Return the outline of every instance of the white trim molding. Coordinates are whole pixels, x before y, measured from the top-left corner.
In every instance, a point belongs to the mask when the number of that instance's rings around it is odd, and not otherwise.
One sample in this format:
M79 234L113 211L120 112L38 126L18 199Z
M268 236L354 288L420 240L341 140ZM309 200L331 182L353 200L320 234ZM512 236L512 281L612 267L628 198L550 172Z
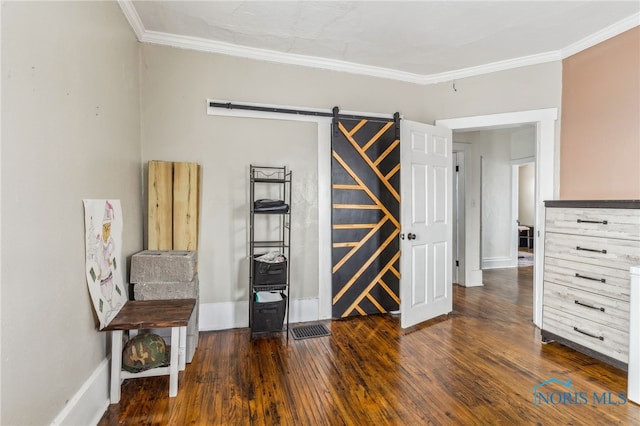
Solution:
M94 425L98 423L104 414L110 403L109 397L110 369L110 359L108 357L103 360L75 394L55 418L50 425Z
M243 46L200 38L152 31L145 31L140 41L146 43L155 44L205 52L277 63L322 69L401 81L418 84L424 84L424 76L417 74L380 67L364 65L345 61L304 55L280 52L264 49Z
M564 48L560 51L562 59L566 58L607 40L633 28L640 25L640 13L637 13L597 32Z
M238 302L230 302L208 303L200 304L199 309L199 331L210 331L225 330L237 328L248 328L248 319L249 311L248 301L240 301ZM319 300L315 298L299 299L291 300L289 306L290 312L289 320L291 324L296 323L315 321L319 320Z
M622 33L640 24L640 14L635 14L597 32L562 49L509 59L441 73L426 75L332 59L276 51L250 47L196 37L146 30L131 0L117 0L139 42L244 58L335 71L412 83L420 85L428 85L538 64L558 61Z
M504 60L482 65L460 69L437 74L423 75L419 84L425 85L434 84L487 74L500 71L557 61L561 60L560 51L551 51L538 54Z
M490 258L484 258L482 261L482 270L489 269L512 268L517 267L517 257L514 263L514 258L508 257L492 257Z
M122 11L130 25L138 40L142 42L142 40L146 31L142 22L131 0L118 0L118 3Z
M464 130L488 127L527 123L532 123L549 120L554 121L558 118L558 108L546 108L546 109L501 113L475 116L458 118L436 120L436 125L441 125L456 130Z

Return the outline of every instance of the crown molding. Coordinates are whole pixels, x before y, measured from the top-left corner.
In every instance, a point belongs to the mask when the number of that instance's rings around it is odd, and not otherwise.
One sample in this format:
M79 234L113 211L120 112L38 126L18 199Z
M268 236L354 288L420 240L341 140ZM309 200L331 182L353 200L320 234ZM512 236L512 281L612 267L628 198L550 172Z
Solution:
M195 37L178 35L152 31L146 31L140 40L140 42L155 44L219 54L264 61L309 67L389 79L393 79L422 85L423 75L404 72L386 68L364 65L343 61L296 54L286 53L269 50L243 46Z
M365 65L350 62L249 47L195 37L146 30L131 0L118 0L119 5L130 24L137 38L140 42L198 51L284 64L294 65L387 79L422 85L434 84L501 71L560 60L593 46L632 28L640 25L640 14L637 13L593 34L563 49L466 68L435 74L425 75L400 71L387 68Z
M142 22L131 0L117 0L118 3L123 13L128 21L138 40L140 42L143 36L146 31Z
M150 31L145 31L140 38L140 42L232 56L264 61L322 69L394 80L421 85L433 84L505 70L554 61L561 60L559 51L554 51L491 63L437 74L425 75L411 73L380 67L371 66L337 60L279 52L268 50L235 45L230 43L219 42L201 38Z
M566 47L561 50L561 55L562 59L566 58L607 40L616 36L624 32L640 25L640 13L636 13L593 34Z
M548 52L500 61L473 67L465 68L438 74L424 75L421 84L425 85L451 81L458 79L482 75L500 71L550 62L561 60L559 51Z

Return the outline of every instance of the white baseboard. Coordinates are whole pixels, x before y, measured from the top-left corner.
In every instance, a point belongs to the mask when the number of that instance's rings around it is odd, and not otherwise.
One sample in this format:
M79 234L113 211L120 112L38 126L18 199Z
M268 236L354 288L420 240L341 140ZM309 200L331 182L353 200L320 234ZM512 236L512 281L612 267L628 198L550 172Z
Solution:
M512 268L517 266L517 257L515 260L510 257L495 257L493 258L486 258L482 260L482 269L489 269L508 268Z
M110 403L109 395L110 371L110 363L109 358L105 358L98 366L53 421L50 425L96 425L101 419Z
M248 301L242 301L240 302L231 302L209 303L200 304L199 321L199 330L204 331L223 330L228 329L248 327ZM317 298L311 299L299 299L290 301L290 317L289 319L291 323L314 321L319 320L319 302Z

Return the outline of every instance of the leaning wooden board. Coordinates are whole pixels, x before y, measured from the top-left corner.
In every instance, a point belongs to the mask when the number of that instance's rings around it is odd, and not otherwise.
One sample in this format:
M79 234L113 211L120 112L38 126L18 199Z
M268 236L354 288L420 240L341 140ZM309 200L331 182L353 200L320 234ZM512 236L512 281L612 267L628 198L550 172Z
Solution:
M173 188L173 250L197 250L198 245L199 201L199 165L195 163L180 163L176 162L174 165Z
M197 250L198 245L200 190L200 166L196 163L157 161L149 161L148 170L148 216L147 249L152 250Z
M148 164L148 223L147 248L151 250L171 250L173 245L173 237L172 233L173 221L173 163L164 161L150 161Z

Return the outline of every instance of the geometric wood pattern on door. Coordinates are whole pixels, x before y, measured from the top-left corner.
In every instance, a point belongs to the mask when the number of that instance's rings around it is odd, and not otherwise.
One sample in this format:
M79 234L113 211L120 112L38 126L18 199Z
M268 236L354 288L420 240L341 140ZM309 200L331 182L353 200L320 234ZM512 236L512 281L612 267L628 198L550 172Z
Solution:
M396 120L387 121L360 119L340 119L334 123L332 137L332 317L337 318L395 311L399 309L399 269L400 247L399 241L400 225L400 159L399 118L396 114Z

